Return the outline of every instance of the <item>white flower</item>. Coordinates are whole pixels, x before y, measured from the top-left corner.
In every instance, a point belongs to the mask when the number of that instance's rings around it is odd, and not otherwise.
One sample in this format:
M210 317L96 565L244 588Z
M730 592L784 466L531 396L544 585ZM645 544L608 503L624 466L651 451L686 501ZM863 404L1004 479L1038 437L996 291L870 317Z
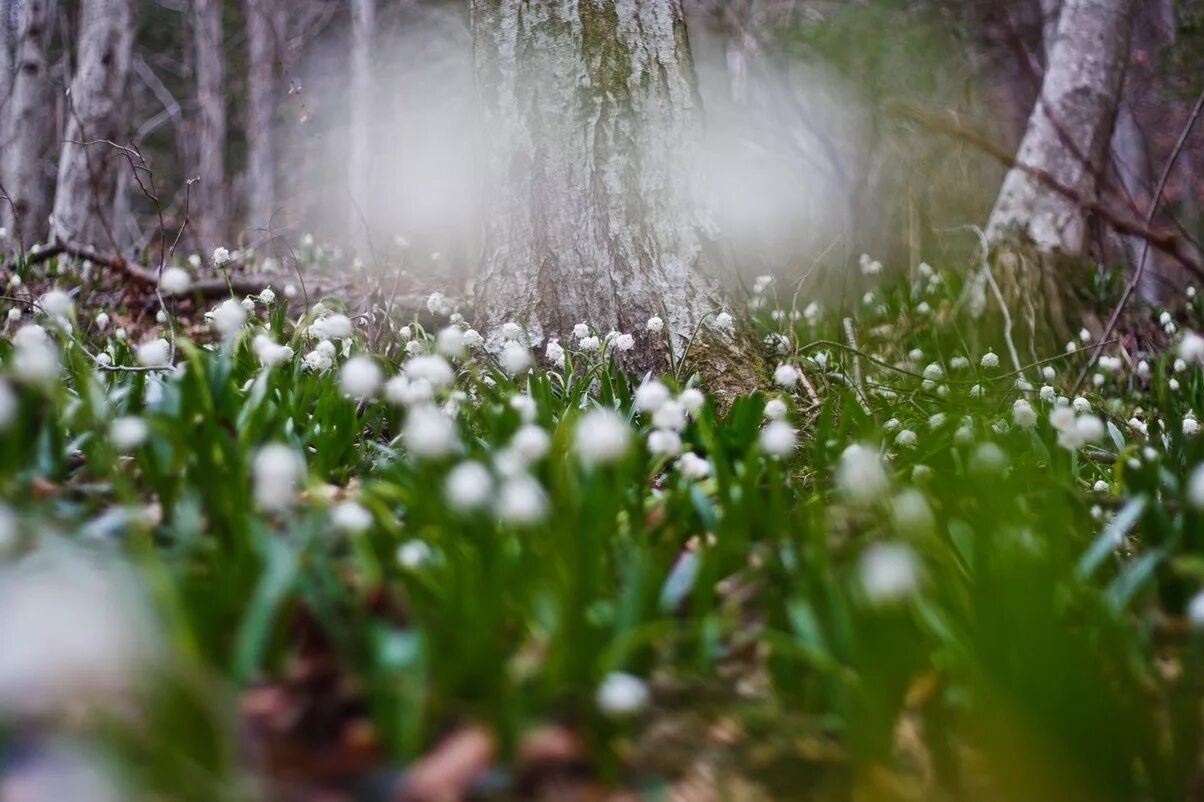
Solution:
M445 387L451 383L454 378L454 371L445 359L436 355L419 355L410 358L404 365L405 374L412 380L425 380L433 388L437 390Z
M687 419L685 407L679 401L669 400L660 405L652 415L652 422L655 427L679 431L685 427Z
M420 354L423 350L423 342L419 340L411 340L405 344L405 350L407 354L412 356Z
M932 380L940 379L944 374L942 367L937 363L931 363L924 368L923 373L924 378Z
M1150 365L1144 360L1140 360L1137 365L1137 371L1138 375L1144 378L1149 376L1150 372Z
M493 479L487 468L478 462L462 462L449 473L445 483L445 495L452 508L462 512L476 509L483 506L490 500L493 489Z
M434 398L434 391L429 382L424 379L418 379L412 380L404 375L397 375L388 380L384 387L384 394L387 401L393 405L406 406L429 403Z
M897 418L892 417L883 423L883 430L888 433L896 431L901 427L901 421Z
M533 398L524 394L518 394L513 396L509 400L509 404L515 411L519 413L520 419L527 424L535 418L537 411L537 405Z
M584 323L577 323L573 329L573 336L579 340L583 340L590 336L589 326Z
M921 315L928 315L931 311L931 307L927 301L921 301L915 308L916 312Z
M1204 338L1194 332L1188 331L1184 335L1179 347L1179 355L1181 359L1188 363L1204 364Z
M696 388L688 388L679 395L678 400L685 408L691 416L696 415L701 410L705 403L705 396L702 391Z
M137 347L136 358L139 364L146 367L161 367L168 366L171 348L169 342L162 337L144 342Z
M1168 388L1173 392L1177 392L1180 388L1180 384L1178 380L1174 378L1168 379Z
M6 318L10 323L19 321L22 317L22 312L20 308L14 306L7 311Z
M620 460L628 451L631 431L626 421L616 413L610 410L599 409L589 412L578 421L574 430L574 446L581 461L587 465L611 463Z
M450 359L458 359L464 356L465 345L463 332L455 326L449 326L438 333L435 339L435 350Z
M754 281L753 288L753 292L756 296L762 294L769 286L773 280L773 276L769 275L759 275Z
M1132 417L1126 422L1130 429L1144 437L1148 436L1148 425L1136 417Z
M517 323L512 321L501 325L500 333L503 338L507 340L518 340L522 338L524 333L522 327Z
M786 417L788 413L788 407L785 401L779 398L771 398L766 403L764 411L767 418L774 420L780 420Z
M298 483L304 468L301 458L292 448L282 444L270 444L262 447L256 452L253 462L253 487L256 506L265 512L282 512L291 507L294 501Z
M908 599L918 591L920 576L920 567L913 551L903 543L878 543L870 546L863 553L859 561L859 572L860 584L867 600L875 606L883 606L897 603Z
M396 556L399 565L408 570L416 570L425 564L431 559L432 553L430 546L425 542L417 539L404 542L398 547Z
M1072 406L1075 411L1081 413L1089 412L1091 409L1091 404L1087 399L1081 396L1076 396L1072 402Z
M1061 406L1053 408L1049 415L1049 422L1054 429L1060 432L1070 431L1075 427L1076 419L1076 414L1072 408Z
M930 429L936 429L940 427L945 423L947 416L943 413L936 413L928 418L928 425Z
M499 362L506 373L513 378L526 373L530 370L532 362L529 350L517 341L511 340L504 345L499 358Z
M1073 340L1066 342L1065 349L1066 354L1072 354L1076 352L1078 346Z
M33 385L47 385L58 378L60 363L60 354L58 349L40 326L29 324L18 330L13 338L15 348L11 356L11 369L18 380Z
M225 265L231 261L231 256L229 250L224 247L218 247L213 251L212 258L213 265L220 266Z
M612 341L613 347L622 352L633 350L635 343L633 335L624 333L625 334L617 334Z
M238 302L232 299L228 299L209 312L207 316L214 327L222 337L229 337L239 333L247 317L247 310Z
M1199 630L1204 628L1204 592L1200 592L1192 597L1187 606L1185 612L1186 618L1189 625L1193 630Z
M266 334L260 333L255 336L252 342L252 349L262 365L269 368L282 363L290 361L294 355L291 347L278 344Z
M891 517L897 530L901 533L909 535L922 535L932 530L935 523L933 514L922 492L913 488L909 488L900 492L891 503Z
M164 269L160 278L159 287L162 292L171 295L180 295L188 292L192 284L190 274L181 267L171 266Z
M352 322L348 316L340 313L334 313L315 320L309 327L308 331L311 336L318 339L345 339L351 337L353 330Z
M374 520L372 513L362 505L354 501L346 500L335 506L331 512L331 521L335 529L349 535L357 535L365 533L372 527Z
M53 289L40 296L37 303L43 313L52 318L66 318L70 316L73 310L73 302L70 296L64 291Z
M1029 402L1023 399L1019 399L1013 403L1012 417L1013 421L1018 427L1026 429L1031 428L1037 423L1037 416L1035 411L1029 403Z
M970 445L974 440L974 432L972 427L968 425L962 425L954 432L954 442L960 445Z
M431 458L440 458L448 455L457 447L457 435L454 423L444 414L433 407L421 406L410 409L403 432L403 440L410 454L418 457Z
M681 439L677 432L669 429L655 429L648 434L647 444L649 452L655 456L675 456L681 451L682 445Z
M539 522L547 513L547 498L539 482L529 476L521 475L505 481L500 488L495 509L497 515L502 521L518 525L529 525Z
M450 300L441 292L433 292L428 296L427 303L427 307L431 314L442 317L448 317L454 310L454 306Z
M596 692L595 699L598 709L605 715L618 718L635 715L648 706L650 696L646 683L633 675L621 672L613 672L608 674Z
M856 504L869 505L881 498L889 488L889 479L877 449L864 444L854 444L847 447L842 454L836 477L837 484L843 494Z
M1055 388L1048 384L1041 387L1038 393L1040 399L1048 403L1054 403L1056 399L1056 392Z
M761 451L772 457L783 458L788 456L795 450L797 443L796 430L784 421L778 420L769 422L761 431L758 440Z
M718 329L730 331L734 326L734 319L732 315L725 311L726 312L721 312L715 317L714 324Z
M693 452L687 452L680 457L677 462L678 469L682 474L688 478L697 480L706 478L711 473L711 465L709 461Z
M475 349L481 348L485 343L483 336L474 329L470 328L464 331L462 335L462 340L463 344L466 348Z
M1199 421L1195 418L1189 415L1184 417L1182 421L1182 431L1185 436L1193 436L1199 432L1201 427Z
M1047 382L1051 382L1055 379L1056 375L1056 371L1053 367L1049 366L1042 367L1042 373L1043 377Z
M782 363L775 369L774 376L774 382L779 386L786 388L790 388L796 385L801 378L801 373L796 367L788 363Z
M549 363L560 369L565 368L565 349L555 340L550 340L545 349L545 356Z
M1187 491L1187 499L1190 505L1197 510L1204 510L1204 463L1194 468L1188 480Z
M511 440L511 447L518 456L525 462L530 463L540 460L548 453L551 443L551 438L546 431L535 425L528 424L520 427Z
M909 448L915 446L918 439L916 433L909 429L903 429L895 436L895 444L901 447L905 447Z
M974 384L970 389L969 394L971 397L978 398L982 396L984 391L982 386L978 384Z
M325 350L320 349L316 349L305 354L302 360L304 369L315 372L320 372L330 369L333 365L333 356Z
M118 450L124 452L132 451L142 445L149 436L149 428L142 418L135 416L123 416L111 421L109 428L109 438Z
M653 412L671 399L671 393L668 387L658 380L652 379L642 383L636 391L634 397L635 408L643 412Z
M654 316L649 318L646 324L646 330L654 333L663 331L665 325L663 320L658 316Z
M882 265L879 261L875 260L863 253L859 259L859 264L862 274L868 276L878 275L882 269Z
M600 350L601 344L599 338L596 336L588 336L580 339L579 346L582 350L588 352Z
M356 399L365 399L373 397L380 389L383 379L382 371L374 359L368 356L361 355L352 358L343 365L339 375L340 385L343 393Z
M266 306L270 306L276 302L276 294L270 287L266 287L258 294L258 299L260 303Z
M981 367L990 369L998 367L999 363L999 359L997 355L990 351L989 351L983 355L980 361Z
M1079 338L1082 343L1087 343L1091 342L1092 338L1090 331L1085 328L1080 329Z

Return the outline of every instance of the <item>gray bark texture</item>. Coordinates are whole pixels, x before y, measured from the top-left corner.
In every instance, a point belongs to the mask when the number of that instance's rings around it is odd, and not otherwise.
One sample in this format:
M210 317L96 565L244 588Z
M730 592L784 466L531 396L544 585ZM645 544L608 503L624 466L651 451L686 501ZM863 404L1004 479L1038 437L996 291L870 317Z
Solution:
M367 237L365 216L368 212L368 195L370 152L371 147L369 125L373 100L372 77L372 53L375 24L375 0L351 0L352 31L350 76L349 121L350 131L348 157L348 170L350 198L348 228L350 241L362 247Z
M46 171L53 140L52 92L48 59L48 51L55 5L53 0L26 0L21 5L13 51L11 88L0 116L0 180L11 201L0 206L0 224L10 228L18 241L28 246L44 237L48 231L51 195L51 184Z
M1061 184L1088 200L1096 197L1098 177L1104 169L1126 67L1134 0L1065 0L1040 95L1031 116L1017 158L1020 165L1045 171ZM1086 214L1081 205L1059 193L1025 169L1015 168L1007 175L988 223L988 237L994 242L1016 232L1027 235L1039 250L1081 254L1086 243Z
M7 109L5 104L11 90L14 77L15 38L18 25L19 0L0 0L0 118Z
M197 238L205 251L226 243L226 191L224 149L226 138L226 118L223 97L222 0L191 0L196 86L198 152L196 175L201 179L195 188L191 214L197 223Z
M130 169L124 158L103 140L121 143L128 133L125 97L130 65L135 13L135 0L84 0L81 4L77 59L68 97L66 132L60 155L52 228L53 237L59 241L101 248L115 248L112 223L119 183L118 172Z
M280 18L277 0L246 0L245 6L248 49L248 120L246 130L248 143L247 184L247 222L255 230L267 228L276 207L276 183L275 178L276 144L274 113L278 86L276 68L283 42L283 31L278 28Z
M693 162L701 136L701 112L682 10L679 0L473 0L471 16L487 163L485 249L476 293L478 317L496 345L496 329L510 320L524 325L534 345L556 338L570 346L572 326L584 321L604 333L612 329L635 335L637 346L624 360L628 369L662 371L667 367L665 335L645 331L648 318L662 316L677 359L697 329L689 360L718 393L752 386L757 371L741 332L724 333L710 323L724 305L714 277L715 256L702 234L691 202Z

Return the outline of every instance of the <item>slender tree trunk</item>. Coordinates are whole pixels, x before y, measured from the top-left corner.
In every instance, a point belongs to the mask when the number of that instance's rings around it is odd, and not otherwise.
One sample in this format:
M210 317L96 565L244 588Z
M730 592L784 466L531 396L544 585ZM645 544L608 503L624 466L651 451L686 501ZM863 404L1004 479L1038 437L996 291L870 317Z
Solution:
M12 88L0 115L0 179L12 203L0 205L0 223L12 229L19 242L27 246L45 237L49 227L48 217L51 207L51 183L46 174L47 156L53 141L52 91L49 72L48 51L55 5L53 0L25 0L22 6L14 49Z
M195 50L197 121L197 176L201 179L196 188L194 214L197 224L197 237L206 251L226 242L226 110L222 93L222 0L192 0L193 46Z
M1100 176L1104 174L1128 58L1134 0L1064 0L1038 100L1031 115L1017 158L1020 165L1008 173L987 225L987 238L996 248L996 274L1007 303L1019 321L1023 338L1030 343L1054 335L1060 339L1072 331L1070 304L1064 293L1076 283L1059 270L1084 253L1089 228L1084 204L1056 191L1029 169L1041 170L1085 201L1096 198ZM978 296L980 310L984 296Z
M135 0L84 0L81 5L78 52L66 110L67 122L60 157L53 217L52 234L57 240L103 248L115 247L111 223L118 185L118 172L129 168L123 157L106 144L86 144L108 140L120 143L127 133L128 123L125 107L125 94L130 64L135 12Z
M348 229L350 241L359 245L365 244L368 234L366 216L369 210L367 201L370 139L369 123L373 99L371 62L373 33L375 26L375 0L351 0L352 26L350 100L350 138L348 158L348 171L350 196Z
M247 223L254 229L263 229L269 226L276 204L276 186L275 175L276 147L274 116L277 88L276 65L282 43L283 32L277 29L278 13L276 8L278 0L246 0L248 51L248 110Z
M17 28L17 17L20 6L18 0L0 0L0 120L7 111L6 102L9 96L14 78L15 41Z
M715 327L713 315L724 308L718 285L711 275L717 260L700 232L691 201L691 169L700 137L700 111L681 5L677 0L619 0L612 2L473 0L472 7L477 76L488 151L485 252L476 294L478 315L496 346L499 326L512 320L524 324L534 345L556 337L567 342L575 323L586 322L604 333L612 329L635 335L637 344L624 363L634 370L666 369L666 333L648 334L645 323L653 316L663 317L677 359L696 330L688 357L718 392L750 387L755 380L755 361L741 331L730 334Z

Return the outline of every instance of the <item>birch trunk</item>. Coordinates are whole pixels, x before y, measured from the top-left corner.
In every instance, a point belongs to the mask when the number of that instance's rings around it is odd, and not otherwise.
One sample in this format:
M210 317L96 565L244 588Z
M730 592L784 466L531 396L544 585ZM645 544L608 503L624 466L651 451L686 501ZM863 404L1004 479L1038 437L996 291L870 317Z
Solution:
M25 0L21 7L13 55L11 89L0 117L0 179L12 203L0 206L0 224L10 228L19 242L27 246L45 237L49 227L48 217L51 209L51 185L46 173L47 159L53 139L52 91L49 72L48 51L55 3L51 0Z
M1007 304L1021 319L1029 341L1048 338L1050 331L1060 339L1071 330L1069 302L1064 292L1075 283L1058 270L1082 256L1087 245L1088 221L1084 205L1057 191L1024 167L1042 171L1087 202L1097 196L1099 176L1104 173L1128 57L1134 0L1064 0L1039 97L1031 115L1017 158L1019 166L1008 173L988 222L987 239L997 247L997 274Z
M369 119L373 100L371 62L373 32L375 25L375 0L351 0L352 26L350 98L350 137L348 159L349 192L350 196L348 227L350 241L358 246L364 244L368 235L365 216L368 212Z
M197 175L201 179L195 189L192 217L197 221L197 237L202 248L207 251L226 242L225 160L226 120L223 97L222 0L191 0L194 35L198 148Z
M276 143L274 125L274 113L277 89L276 64L282 45L283 32L277 28L278 17L277 0L246 0L246 18L248 45L248 109L247 222L255 230L268 229L276 204L276 184L275 177Z
M130 65L136 0L84 0L81 5L76 70L69 92L66 131L60 155L52 229L54 239L75 244L104 248L116 248L111 223L117 193L119 171L129 169L125 160L108 145L85 143L109 140L120 143L127 133L128 121L125 112L125 95Z
M0 115L7 111L6 103L11 91L14 75L15 42L17 26L17 17L20 6L18 0L0 0Z
M677 359L697 329L688 360L723 394L752 386L756 379L755 359L741 332L727 333L714 326L713 317L724 305L712 272L717 263L700 230L691 203L691 172L700 138L701 109L679 0L638 0L531 2L520 0L473 0L472 9L475 56L487 151L485 254L476 291L478 315L496 347L498 327L509 321L523 323L534 345L556 338L568 343L574 323L587 322L603 333L612 330L634 334L637 344L624 363L629 369L662 371L667 367L665 335L646 332L648 318L662 316Z

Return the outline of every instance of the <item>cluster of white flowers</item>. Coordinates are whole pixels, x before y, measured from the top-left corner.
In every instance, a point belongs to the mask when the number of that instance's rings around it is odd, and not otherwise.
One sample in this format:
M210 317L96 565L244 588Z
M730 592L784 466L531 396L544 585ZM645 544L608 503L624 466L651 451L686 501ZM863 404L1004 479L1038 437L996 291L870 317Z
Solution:
M863 275L868 276L876 276L880 274L882 270L882 263L873 259L867 254L864 253L859 256L859 266Z
M1073 406L1058 405L1052 410L1049 417L1050 423L1058 433L1057 442L1061 447L1071 451L1077 450L1087 444L1100 442L1105 437L1105 426L1099 418L1091 414L1077 414Z
M324 340L345 339L351 337L353 332L353 323L347 315L339 313L334 313L319 317L311 323L308 329L308 333L313 339Z
M264 367L268 368L291 361L294 355L293 349L289 346L276 343L270 336L264 333L259 333L252 339L252 349L257 358Z

